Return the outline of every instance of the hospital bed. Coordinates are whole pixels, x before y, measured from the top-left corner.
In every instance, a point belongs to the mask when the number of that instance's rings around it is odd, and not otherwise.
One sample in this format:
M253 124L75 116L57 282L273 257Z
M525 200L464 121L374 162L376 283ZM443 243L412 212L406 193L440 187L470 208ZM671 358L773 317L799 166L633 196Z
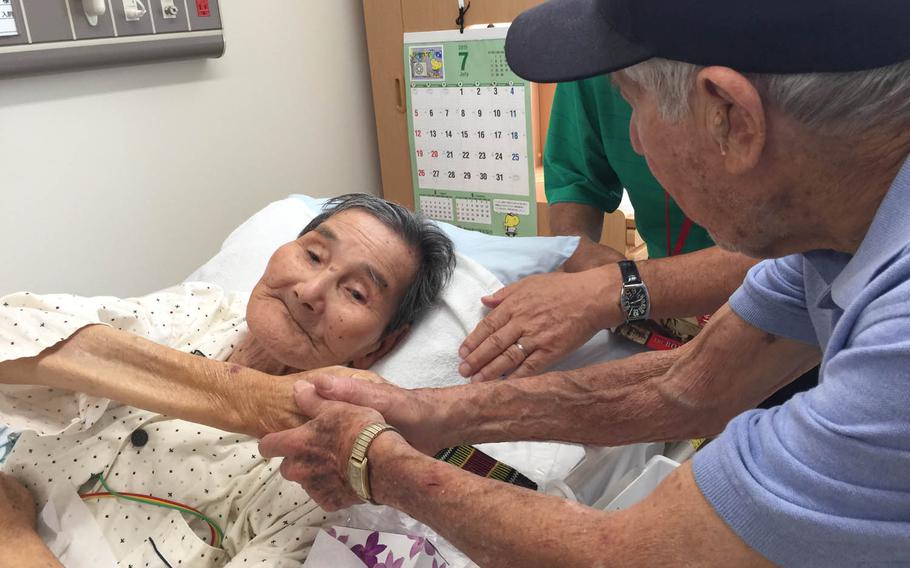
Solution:
M577 237L537 237L517 239L485 235L440 223L454 243L459 262L453 280L441 296L440 306L415 324L405 341L372 369L383 377L406 388L450 386L466 382L457 372L459 344L485 314L479 298L529 275L554 271L573 254L578 242ZM639 444L612 448L597 448L558 443L528 442L479 445L478 449L515 468L538 484L539 490L603 509L615 509L628 506L647 495L672 468L692 453L690 445ZM185 280L215 283L229 291L248 292L254 287L274 249L291 240L321 208L326 200L296 194L266 206L232 232L214 256ZM430 540L454 567L471 566L470 561L427 527L389 508L363 505L351 509L348 525L371 530L416 534ZM556 367L560 369L577 368L639 353L642 347L603 331ZM15 434L0 428L0 462L15 440Z

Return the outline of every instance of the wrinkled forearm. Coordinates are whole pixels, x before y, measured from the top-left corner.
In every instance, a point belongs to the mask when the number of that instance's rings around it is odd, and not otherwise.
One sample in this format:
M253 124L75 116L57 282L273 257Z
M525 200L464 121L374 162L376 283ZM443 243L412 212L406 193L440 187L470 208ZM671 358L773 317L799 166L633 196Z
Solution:
M507 380L420 392L430 407L437 411L431 419L444 444L531 440L560 441L608 446L640 442L678 440L717 434L733 416L754 406L816 364L820 355L817 347L769 335L748 324L725 305L696 339L677 350L646 353L591 367L521 379Z
M651 320L673 317L687 317L713 313L728 300L730 296L741 284L747 271L758 261L743 255L726 251L715 246L710 248L682 255L659 259L641 261L637 263L642 279L648 287L651 303Z
M740 254L726 251L716 246L691 253L658 259L639 261L637 265L643 280L648 287L651 305L651 318L687 317L713 313L725 303L742 282L746 273L758 260ZM594 242L583 241L575 255L596 254L599 247L604 215L602 211L588 205L572 203L558 203L550 206L550 227L554 235L579 235ZM612 312L602 324L603 328L613 327L623 321L624 317L618 305L621 282L614 266L604 266L591 276L602 281L604 298L612 307ZM586 265L584 258L573 258L566 263ZM617 260L621 259L621 251L617 251Z
M559 441L609 446L661 438L677 424L687 422L688 408L674 409L655 385L677 359L677 352L660 352L635 356L609 363L572 371L551 373L533 377L468 385L425 393L434 399L432 405L441 410L439 431L446 445L510 441Z
M684 255L636 262L639 272L648 289L650 300L650 319L689 317L713 313L725 303L742 282L748 270L757 261L742 255L725 251L716 246ZM599 283L599 297L603 299L605 308L597 326L603 328L611 328L623 323L625 316L620 306L621 276L616 263L611 263L585 272L592 280Z
M526 567L549 566L595 566L597 558L602 558L604 547L610 545L610 539L601 540L601 529L598 524L606 515L566 501L477 476L414 452L385 455L378 449L370 451L370 474L374 495L378 502L392 506L431 526L481 567L518 566Z
M697 489L690 469L685 465L672 476L644 503L626 511L609 514L574 503L474 475L423 455L389 438L383 441L381 436L370 450L370 474L374 497L380 502L401 510L433 528L482 567L518 566L535 567L597 566L602 568L670 565L715 566L720 564L742 566L771 566L768 562L743 543L713 511Z
M258 436L264 433L260 415L264 408L288 407L288 415L293 411L292 383L288 381L282 394L286 401L279 401L279 385L273 382L268 389L262 388L263 381L280 380L240 366L213 361L178 351L127 333L96 325L83 328L65 340L33 357L0 363L0 382L11 384L33 384L69 390L110 399L148 410L226 430ZM297 424L274 424L275 427L290 427Z

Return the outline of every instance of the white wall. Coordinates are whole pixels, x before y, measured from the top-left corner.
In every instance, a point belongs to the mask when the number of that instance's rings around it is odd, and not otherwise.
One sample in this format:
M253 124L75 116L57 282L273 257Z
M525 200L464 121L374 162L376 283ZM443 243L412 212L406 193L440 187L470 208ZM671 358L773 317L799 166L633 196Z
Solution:
M298 191L324 197L351 191L379 192L378 161L361 0L221 0L227 50L222 59L189 61L0 80L0 294L21 290L126 296L144 293L179 282L213 253L231 229L268 202Z

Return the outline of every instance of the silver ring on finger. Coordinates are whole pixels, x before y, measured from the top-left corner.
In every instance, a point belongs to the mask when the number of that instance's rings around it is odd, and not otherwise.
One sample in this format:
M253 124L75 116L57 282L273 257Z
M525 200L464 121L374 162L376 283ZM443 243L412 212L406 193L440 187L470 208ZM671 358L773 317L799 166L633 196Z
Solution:
M519 342L516 342L515 345L521 352L525 358L527 358L529 354L528 350Z

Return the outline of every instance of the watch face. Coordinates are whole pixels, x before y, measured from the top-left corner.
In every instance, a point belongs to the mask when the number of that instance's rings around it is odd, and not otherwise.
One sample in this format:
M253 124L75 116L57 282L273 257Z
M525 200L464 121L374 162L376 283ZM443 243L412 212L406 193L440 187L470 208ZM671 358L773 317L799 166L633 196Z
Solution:
M639 286L624 288L621 298L622 307L630 321L643 319L647 316L649 305L648 297L645 289Z

